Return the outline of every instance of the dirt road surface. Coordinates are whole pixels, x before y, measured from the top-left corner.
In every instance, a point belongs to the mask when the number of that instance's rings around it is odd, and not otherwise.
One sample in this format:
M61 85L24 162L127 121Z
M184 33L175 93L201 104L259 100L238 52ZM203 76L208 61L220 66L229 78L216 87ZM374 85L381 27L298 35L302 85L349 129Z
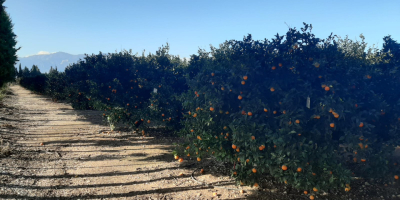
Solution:
M309 199L309 195L271 180L264 180L262 189L258 190L254 188L236 186L233 180L228 175L227 165L215 161L210 158L200 162L187 158L182 164L174 160L172 153L173 148L172 143L179 141L175 137L159 134L155 137L142 137L132 131L125 129L110 132L109 127L102 122L101 114L97 111L84 111L74 110L67 103L58 103L45 96L35 94L15 84L11 89L13 94L8 96L0 105L0 131L1 135L0 176L0 199L181 199ZM354 185L351 193L337 192L321 193L317 195L318 199L400 199L400 194L397 182L388 186L367 184L362 180ZM204 185L192 178L192 174L196 179L216 186ZM198 173L200 168L205 170L204 174ZM239 190L245 190L242 195Z

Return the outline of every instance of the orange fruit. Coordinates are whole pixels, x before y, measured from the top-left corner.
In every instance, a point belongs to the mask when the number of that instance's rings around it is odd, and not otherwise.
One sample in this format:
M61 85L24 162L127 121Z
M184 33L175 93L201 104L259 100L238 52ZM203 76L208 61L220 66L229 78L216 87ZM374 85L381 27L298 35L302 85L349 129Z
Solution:
M314 192L317 192L318 190L315 186L313 189Z
M254 167L252 170L253 173L256 173L257 171Z
M150 123L152 121L148 120L147 123Z
M364 123L362 122L360 122L359 126L360 128L364 126Z
M176 155L173 157L177 160L180 158L178 157L180 156Z
M335 127L335 124L334 123L330 123L330 127L333 128Z
M243 79L246 80L248 79L248 76L244 76Z
M274 66L270 69L275 70L277 68Z
M395 180L398 180L399 178L398 174L397 176L396 174L394 177Z
M299 124L301 122L299 120L295 120L295 123Z
M197 117L197 113L195 113L194 112L193 117Z
M265 108L264 107L264 112L268 112L269 111Z
M280 168L282 168L282 170L286 171L288 169L286 165L284 165Z
M197 161L199 161L200 163L201 159L200 156L199 158L198 156Z
M212 107L210 107L210 111L214 111L214 108Z
M314 200L315 199L313 195L312 194L309 198L311 199L309 200Z
M241 84L244 85L245 85L245 81L241 81Z
M233 175L237 175L237 174L236 170L234 173L233 171Z
M307 191L303 191L305 192L303 193L307 195L309 193Z
M238 97L239 100L242 100L243 98L240 94Z
M190 157L190 153L188 153L187 156Z
M366 159L361 159L361 162L366 162Z
M237 148L237 146L233 144L232 143L232 148L235 149Z
M255 140L255 136L251 136L251 139L254 140Z
M204 169L202 169L201 168L200 173L204 173Z
M299 167L298 169L297 167L297 172L301 172L302 170L303 169Z
M246 163L250 162L249 161L249 159L246 159Z
M325 89L325 91L329 91L330 89L331 88L327 86L323 89Z
M179 162L183 162L183 158L179 158L178 160Z
M166 116L164 115L166 114L162 114L162 117Z
M271 92L274 92L275 90L272 86L270 89Z
M252 116L252 112L248 112L248 115L251 116Z
M278 66L281 67L283 66L282 63L279 63Z
M346 187L345 190L346 192L350 191L350 188Z
M259 187L258 183L256 183L252 186L256 187Z
M211 73L211 76L214 76L215 74L216 73Z

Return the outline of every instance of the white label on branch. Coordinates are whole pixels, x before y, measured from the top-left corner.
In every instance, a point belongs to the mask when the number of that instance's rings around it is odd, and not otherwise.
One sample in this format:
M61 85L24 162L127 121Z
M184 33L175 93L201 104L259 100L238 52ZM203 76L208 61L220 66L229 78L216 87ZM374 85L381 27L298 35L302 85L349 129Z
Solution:
M156 88L154 88L153 91L153 93L157 93L158 89Z

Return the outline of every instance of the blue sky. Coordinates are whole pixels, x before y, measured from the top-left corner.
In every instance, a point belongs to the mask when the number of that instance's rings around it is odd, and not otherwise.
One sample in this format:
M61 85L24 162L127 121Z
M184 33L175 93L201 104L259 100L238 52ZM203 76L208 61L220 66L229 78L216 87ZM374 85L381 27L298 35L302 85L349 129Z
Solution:
M170 46L170 53L184 57L197 53L199 48L209 50L210 45L217 46L229 39L242 40L244 36L250 33L255 40L271 39L276 33L285 34L288 28L285 22L292 27L300 28L304 22L313 24L313 33L320 38L325 38L332 32L343 37L347 35L353 40L363 33L369 45L376 44L381 48L384 36L391 35L396 40L400 41L400 28L398 24L400 20L400 0L380 1L362 0L344 1L340 0L330 1L321 0L309 1L305 0L281 1L241 1L231 0L227 1L217 0L208 1L196 0L179 1L175 0L60 0L7 0L5 4L14 24L14 31L17 36L18 46L22 47L18 53L20 57L37 54L41 51L50 52L62 51L72 54L97 54L100 50L104 53L119 51L123 49L132 49L134 53L143 51L155 53L157 49L168 42Z

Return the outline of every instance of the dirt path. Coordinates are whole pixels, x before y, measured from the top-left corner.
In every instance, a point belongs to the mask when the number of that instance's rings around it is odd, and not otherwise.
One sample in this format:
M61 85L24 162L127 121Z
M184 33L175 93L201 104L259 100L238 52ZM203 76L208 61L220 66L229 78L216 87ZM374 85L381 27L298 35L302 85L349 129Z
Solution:
M250 193L240 194L238 190L227 190L204 186L192 179L191 174L200 164L193 161L186 161L180 164L173 159L171 145L175 138L169 137L143 138L130 131L119 131L107 134L109 127L102 125L101 114L96 111L81 111L73 110L69 104L53 102L44 96L35 94L19 86L11 86L13 94L5 100L5 107L2 111L1 126L1 133L4 143L10 143L13 149L11 156L1 158L1 179L0 199L7 199L171 199L210 199L215 198L224 199L247 198ZM237 188L228 176L219 177L206 172L217 170L218 166L207 161L202 164L206 173L201 176L198 172L194 173L198 180L205 180L209 183L219 183L225 187ZM213 192L218 192L217 198L212 196ZM179 177L180 172L185 175Z

